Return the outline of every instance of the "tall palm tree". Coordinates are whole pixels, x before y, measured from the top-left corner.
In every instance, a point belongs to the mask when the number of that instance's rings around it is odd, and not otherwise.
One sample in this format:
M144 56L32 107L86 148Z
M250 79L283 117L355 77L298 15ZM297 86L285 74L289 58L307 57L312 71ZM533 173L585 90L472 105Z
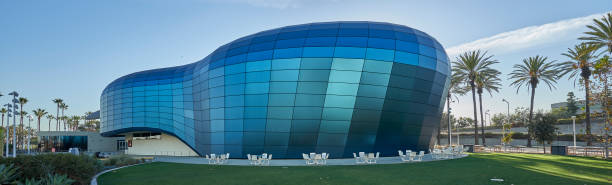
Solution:
M600 19L593 19L595 25L587 25L590 31L584 32L587 36L578 38L588 43L594 44L602 48L606 47L609 56L612 56L612 13L608 13ZM609 90L608 79L609 68L610 64L609 62L609 58L605 57L598 61L598 63L596 67L595 74L600 74L600 79L602 79L604 87L602 93L604 98L603 103L603 108L609 108L607 99ZM608 132L609 130L609 124L606 124L605 130L605 139L608 140L609 136ZM606 110L604 119L605 123L609 123L609 110ZM608 158L608 147L609 142L605 142L606 146L605 149L605 153L604 157Z
M583 32L589 36L581 37L578 39L583 40L587 43L597 45L599 49L607 45L607 52L612 55L612 13L608 13L600 19L593 19L595 25L587 25L587 27L590 30L586 32Z
M73 131L77 131L79 124L79 120L82 118L79 116L72 116L73 126L72 124Z
M4 120L5 114L9 111L5 108L1 108L0 111L0 112L2 116L2 126L4 129Z
M523 86L527 88L527 90L531 90L531 94L528 124L532 124L535 91L538 86L539 82L544 82L549 88L549 90L552 90L559 79L565 74L561 70L562 66L555 61L551 61L546 57L537 55L534 57L530 57L522 60L522 64L516 64L512 67L514 68L513 72L509 74L510 78L508 79L514 80L510 85L517 87L517 93ZM529 138L527 138L527 142L528 147L531 147L531 143L533 132L532 127L528 127Z
M478 122L477 118L476 95L476 80L478 76L482 73L488 73L490 71L495 70L490 68L491 65L498 63L497 61L492 59L492 56L488 56L486 51L484 52L478 51L471 51L460 54L456 61L452 62L453 66L452 71L457 78L462 79L462 83L466 84L471 89L472 93L473 106L474 114L475 144L478 145Z
M464 95L467 91L468 90L464 87L460 86L462 81L463 80L457 77L457 76L453 74L450 78L449 89L448 87L447 97L446 102L447 100L447 109L448 111L446 117L447 115L447 121L451 120L450 107L450 103L453 101L451 100L453 97L457 98L457 95ZM449 134L448 139L449 146L450 145L452 145L451 140L451 134ZM450 131L451 129L449 124L448 127L449 125L448 132L448 133L452 133ZM437 134L440 135L440 133ZM450 123L445 123L448 124Z
M564 63L565 72L571 72L569 78L581 78L583 84L585 89L585 106L586 126L587 146L591 146L592 144L591 126L590 117L590 79L592 72L592 60L598 56L594 53L598 46L599 45L593 44L582 43L577 45L572 49L568 48L568 52L561 54L571 59L571 61Z
M56 118L51 114L49 114L45 117L47 118L49 122L48 123L48 131L51 131L51 121Z
M38 122L38 124L37 131L40 132L40 122L42 117L47 114L46 110L38 108L39 109L33 110L34 115L37 116Z
M486 90L492 97L492 92L499 92L499 89L501 85L501 80L498 76L502 73L494 69L492 70L488 70L484 71L477 76L476 81L476 85L479 101L481 120L481 132L482 144L485 145L484 120L484 114L482 104L482 93Z
M51 101L57 105L57 106L56 119L57 123L56 121L56 131L59 131L59 120L60 122L59 117L60 117L59 114L60 105L63 103L63 100L58 98L55 99Z
M67 108L68 110L68 105L64 103L63 102L60 106L62 115L62 117L66 117L64 116L64 112ZM66 127L66 121L69 119L63 119L63 127L65 132L67 128Z
M24 112L23 110L23 106L28 102L28 99L24 97L20 97L18 98L18 102L20 105L20 112ZM27 115L27 113L26 111L25 114L20 114L20 123L19 127L20 129L20 133L23 129L23 117Z
M23 144L20 146L25 147L24 141L25 131L23 122L22 121L18 128L18 132L15 134L18 134L18 143L19 143ZM21 118L22 118L28 114L26 111L20 111L19 114Z

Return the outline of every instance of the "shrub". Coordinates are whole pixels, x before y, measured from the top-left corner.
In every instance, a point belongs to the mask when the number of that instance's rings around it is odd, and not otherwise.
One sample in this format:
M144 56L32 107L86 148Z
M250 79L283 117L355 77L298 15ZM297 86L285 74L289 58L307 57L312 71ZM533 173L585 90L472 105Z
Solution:
M8 184L14 182L19 176L20 175L18 169L11 164L10 165L0 164L0 184Z
M50 174L67 175L67 178L73 179L76 184L89 184L89 182L94 175L102 169L101 163L97 160L86 155L58 154L42 154L38 155L21 155L14 158L6 158L0 159L0 164L5 164L14 165L19 168L22 174L20 179L41 179L46 177Z
M140 160L130 157L127 155L124 154L120 155L114 156L105 161L104 165L107 166L124 166L129 165L136 164L140 162Z

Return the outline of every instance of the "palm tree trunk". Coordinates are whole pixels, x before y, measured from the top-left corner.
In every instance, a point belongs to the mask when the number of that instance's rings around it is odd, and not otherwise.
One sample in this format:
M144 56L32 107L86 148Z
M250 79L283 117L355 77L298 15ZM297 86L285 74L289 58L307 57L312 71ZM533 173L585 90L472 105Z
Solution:
M40 132L40 121L41 121L39 116L38 121L38 125L37 132Z
M50 128L51 120L52 119L49 119L48 126L48 131L51 131L51 126Z
M448 142L449 146L452 146L451 139L452 136L451 131L451 124L450 126L451 121L450 108L450 104L451 100L449 99L451 98L450 89L449 92L447 96L447 117L448 131L447 129L448 137Z
M532 122L533 110L534 103L535 91L535 87L536 86L532 85L532 89L530 103L530 107L528 123L527 122L528 129L527 146L527 147L531 147L532 146L531 141L532 141L531 136L533 131L532 130L532 125L531 127Z
M480 111L481 119L481 131L482 145L485 145L485 141L484 124L484 117L482 105L482 98L481 93L478 94L479 98Z
M589 89L590 91L590 86L589 84L590 82L588 78L583 78L585 83L585 106L586 126L586 132L587 146L592 146L591 123L590 120L590 96Z
M56 131L59 131L59 103L57 103L57 107L56 118Z
M473 82L469 85L471 85L472 95L473 101L474 119L475 133L474 137L475 141L474 143L475 145L479 145L478 138L478 129L477 112L476 97L475 86Z

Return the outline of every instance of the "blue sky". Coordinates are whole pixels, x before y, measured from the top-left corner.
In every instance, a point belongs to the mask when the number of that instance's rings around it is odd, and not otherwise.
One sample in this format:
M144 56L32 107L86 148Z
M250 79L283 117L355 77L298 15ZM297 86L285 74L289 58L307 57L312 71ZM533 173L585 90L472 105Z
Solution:
M503 74L503 89L492 97L484 96L484 107L492 112L506 112L506 106L500 100L507 97L512 103L511 107L528 106L528 95L526 90L522 90L517 94L515 88L508 86L507 74L511 71L511 66L526 57L538 54L548 56L552 59L562 61L567 60L559 54L573 46L592 18L609 11L612 6L612 1L439 1L378 1L318 0L200 0L187 1L147 0L119 1L0 1L0 92L4 94L14 90L31 101L24 107L29 111L35 108L42 108L54 113L55 105L50 101L55 98L63 98L69 106L67 115L81 115L85 112L99 110L99 96L104 87L114 79L133 72L155 68L181 65L191 63L205 57L217 47L240 37L260 31L288 25L322 21L357 20L390 22L409 26L426 32L438 39L451 55L468 49L481 47L490 51L500 63L496 66ZM550 103L563 101L568 91L575 91L579 97L583 95L571 80L563 79L554 92L542 87L536 91L536 109L549 109ZM471 110L471 101L468 95L452 106L457 114L469 117ZM0 100L4 105L10 99L5 95Z

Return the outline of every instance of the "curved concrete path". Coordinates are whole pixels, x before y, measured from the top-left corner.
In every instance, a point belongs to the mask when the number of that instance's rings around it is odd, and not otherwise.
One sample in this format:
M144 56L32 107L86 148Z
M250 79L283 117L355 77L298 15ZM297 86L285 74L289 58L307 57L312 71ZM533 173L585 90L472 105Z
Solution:
M207 159L200 157L154 157L156 158L152 161L159 162L185 163L188 164L209 164L209 161ZM307 166L304 159L272 159L269 166ZM343 158L341 159L328 159L326 165L370 165L368 164L356 164L354 158ZM393 157L382 157L378 159L376 164L389 164L408 163L412 162L404 162L397 156ZM247 159L229 159L226 163L222 164L214 164L217 165L231 165L248 166L252 166ZM442 160L449 160L447 159L433 159L430 154L425 154L421 162L433 161ZM467 156L467 154L462 154L461 156L457 156L449 159L453 159L460 158Z

